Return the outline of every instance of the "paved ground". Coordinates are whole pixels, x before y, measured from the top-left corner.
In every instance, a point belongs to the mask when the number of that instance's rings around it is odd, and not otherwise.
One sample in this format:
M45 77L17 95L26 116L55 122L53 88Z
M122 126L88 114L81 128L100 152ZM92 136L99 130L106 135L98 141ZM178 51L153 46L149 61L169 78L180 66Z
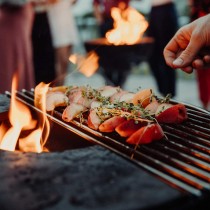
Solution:
M177 95L175 99L179 101L198 106L200 107L201 105L199 101L197 88L197 84L195 79L194 76L183 75L181 72L181 75L178 75L177 86ZM136 92L139 87L144 88L152 88L155 92L159 96L154 79L147 71L147 73L141 72L136 72L132 71L130 75L128 76L127 80L123 89ZM78 72L73 72L67 76L66 83L66 84L71 85L86 85L88 84L95 88L98 87L105 85L105 81L101 74L97 73L92 76L93 77L87 78Z
M198 106L201 106L198 97L197 85L195 79L190 79L178 78L177 83L177 93L176 100L191 104ZM127 80L125 87L126 89L133 90L137 87L139 83L142 88L147 88L152 87L155 92L155 93L159 94L157 90L157 88L154 79L151 75L135 75L131 74Z

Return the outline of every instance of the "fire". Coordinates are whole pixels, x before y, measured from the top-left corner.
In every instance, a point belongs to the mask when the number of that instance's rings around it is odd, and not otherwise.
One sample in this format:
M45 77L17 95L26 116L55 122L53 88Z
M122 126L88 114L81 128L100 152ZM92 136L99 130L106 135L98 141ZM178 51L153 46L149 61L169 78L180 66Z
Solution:
M49 122L46 118L46 115L44 114L40 117L39 121L33 119L30 109L27 106L16 99L16 93L15 93L17 85L17 78L15 75L13 78L12 84L11 101L9 113L9 121L11 125L10 127L3 123L1 124L0 131L0 149L11 151L15 151L17 144L21 151L30 152L38 152L38 153L43 151L43 147L49 134ZM45 107L44 99L46 91L42 91L42 99L43 107ZM29 133L29 135L22 137L22 132ZM42 108L43 112L46 110ZM45 133L44 138L42 137ZM40 95L37 96L40 97Z
M80 55L74 54L69 57L69 59L72 63L76 64L79 71L87 77L89 77L93 75L97 70L99 66L98 62L99 58L97 54L93 51L87 54L87 56Z
M124 44L130 45L140 41L144 33L148 26L148 23L142 14L140 13L135 9L131 7L129 7L125 9L114 7L111 11L111 15L114 21L114 28L106 33L106 37L108 41L109 42L115 45L119 45Z

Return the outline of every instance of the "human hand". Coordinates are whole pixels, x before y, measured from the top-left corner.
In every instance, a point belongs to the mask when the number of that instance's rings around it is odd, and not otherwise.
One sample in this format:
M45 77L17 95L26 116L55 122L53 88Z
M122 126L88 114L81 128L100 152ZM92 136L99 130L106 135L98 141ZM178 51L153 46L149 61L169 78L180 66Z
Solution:
M192 65L193 68L198 70L201 69L210 68L210 48L208 48L208 53L203 54L202 51L206 52L204 51L206 50L201 50L199 54L200 58L199 57L193 60Z
M202 17L187 25L182 27L178 31L175 35L166 46L164 50L164 56L167 64L173 68L179 68L188 73L192 72L194 68L198 69L206 67L206 65L210 65L210 15L205 15L207 16Z

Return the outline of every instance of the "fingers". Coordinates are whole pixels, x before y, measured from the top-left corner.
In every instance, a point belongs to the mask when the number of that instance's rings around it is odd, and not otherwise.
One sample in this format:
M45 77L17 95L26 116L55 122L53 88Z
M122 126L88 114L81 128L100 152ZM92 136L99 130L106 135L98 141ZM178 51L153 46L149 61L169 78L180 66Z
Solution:
M208 68L210 67L210 55L207 55L202 58L204 59L200 58L197 58L194 60L193 61L189 66L182 68L181 69L187 73L192 73L193 71L193 69L199 70L203 69Z
M165 60L167 64L168 65L173 68L181 68L185 67L189 65L190 61L186 60L189 58L190 52L193 48L190 45L190 38L186 33L188 27L186 26L185 26L178 30L178 31L174 36L169 42L166 46L163 53L164 55Z
M208 64L210 64L210 55L205 55L203 59L204 59L204 61Z
M181 68L181 70L189 74L193 72L193 67L192 66L189 66Z
M167 64L168 65L173 68L179 68L179 67L176 66L181 66L183 62L183 60L178 56L183 52L181 51L180 51L176 53L172 52L169 47L169 50L166 45L166 48L164 50L164 54L165 60ZM193 67L190 65L189 65L185 67L180 67L180 69L186 72L187 73L192 73L193 71ZM179 58L176 58L177 57Z
M197 42L197 37L192 37L188 45L185 50L183 50L181 54L173 61L173 64L175 68L183 68L188 67L192 63L196 56L197 52L199 52L199 51L201 47L198 41Z
M165 62L166 60L167 65L168 65L173 68L179 68L187 73L192 73L193 71L193 67L192 67L191 63L188 65L183 67L182 68L184 61L181 57L183 50L180 49L176 51L178 44L168 42L170 43L165 47L164 52Z
M165 60L167 65L173 68L174 68L173 63L173 62L176 58L176 54L167 48L165 48L163 53L164 55Z
M202 58L198 58L194 59L192 63L188 66L183 68L180 68L187 73L192 73L193 71L193 69L199 70L203 69L210 68L210 55L206 55Z
M210 24L208 24L210 19L210 15L199 19L179 29L175 35L166 46L164 50L164 57L167 64L168 65L173 68L179 68L188 73L192 73L194 67L196 69L206 68L208 65L210 68L210 58L209 51L210 47L209 34Z
M199 58L195 59L192 63L193 68L197 69L197 70L201 69L205 69L210 67L210 55L207 55L202 58Z
M196 59L192 62L192 66L196 69L200 69L204 68L205 63L204 62L202 59Z
M171 39L164 49L163 53L165 60L167 64L168 65L173 68L175 68L174 64L173 63L175 59L176 61L176 59L181 53L182 52L181 49L179 41L179 38L177 41L177 37L179 37L175 35L173 39Z

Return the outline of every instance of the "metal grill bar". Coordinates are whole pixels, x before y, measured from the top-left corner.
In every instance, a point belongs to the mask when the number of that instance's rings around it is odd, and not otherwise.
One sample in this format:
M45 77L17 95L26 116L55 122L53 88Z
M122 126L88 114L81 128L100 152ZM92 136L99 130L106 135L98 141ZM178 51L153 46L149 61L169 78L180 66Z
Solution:
M184 191L198 196L202 195L205 190L210 191L210 113L201 109L190 105L186 105L189 118L186 122L179 125L161 125L167 137L162 140L146 145L141 145L136 149L131 145L125 143L124 139L112 134L105 135L97 131L91 129L86 125L74 120L70 123L66 123L61 120L62 112L64 110L54 110L53 115L47 114L47 115L51 120L59 124L70 131L79 135L85 139L100 145L124 157L165 181L170 185ZM23 90L22 92L17 92L17 99L21 101L31 108L41 112L40 110L33 106L33 92Z

